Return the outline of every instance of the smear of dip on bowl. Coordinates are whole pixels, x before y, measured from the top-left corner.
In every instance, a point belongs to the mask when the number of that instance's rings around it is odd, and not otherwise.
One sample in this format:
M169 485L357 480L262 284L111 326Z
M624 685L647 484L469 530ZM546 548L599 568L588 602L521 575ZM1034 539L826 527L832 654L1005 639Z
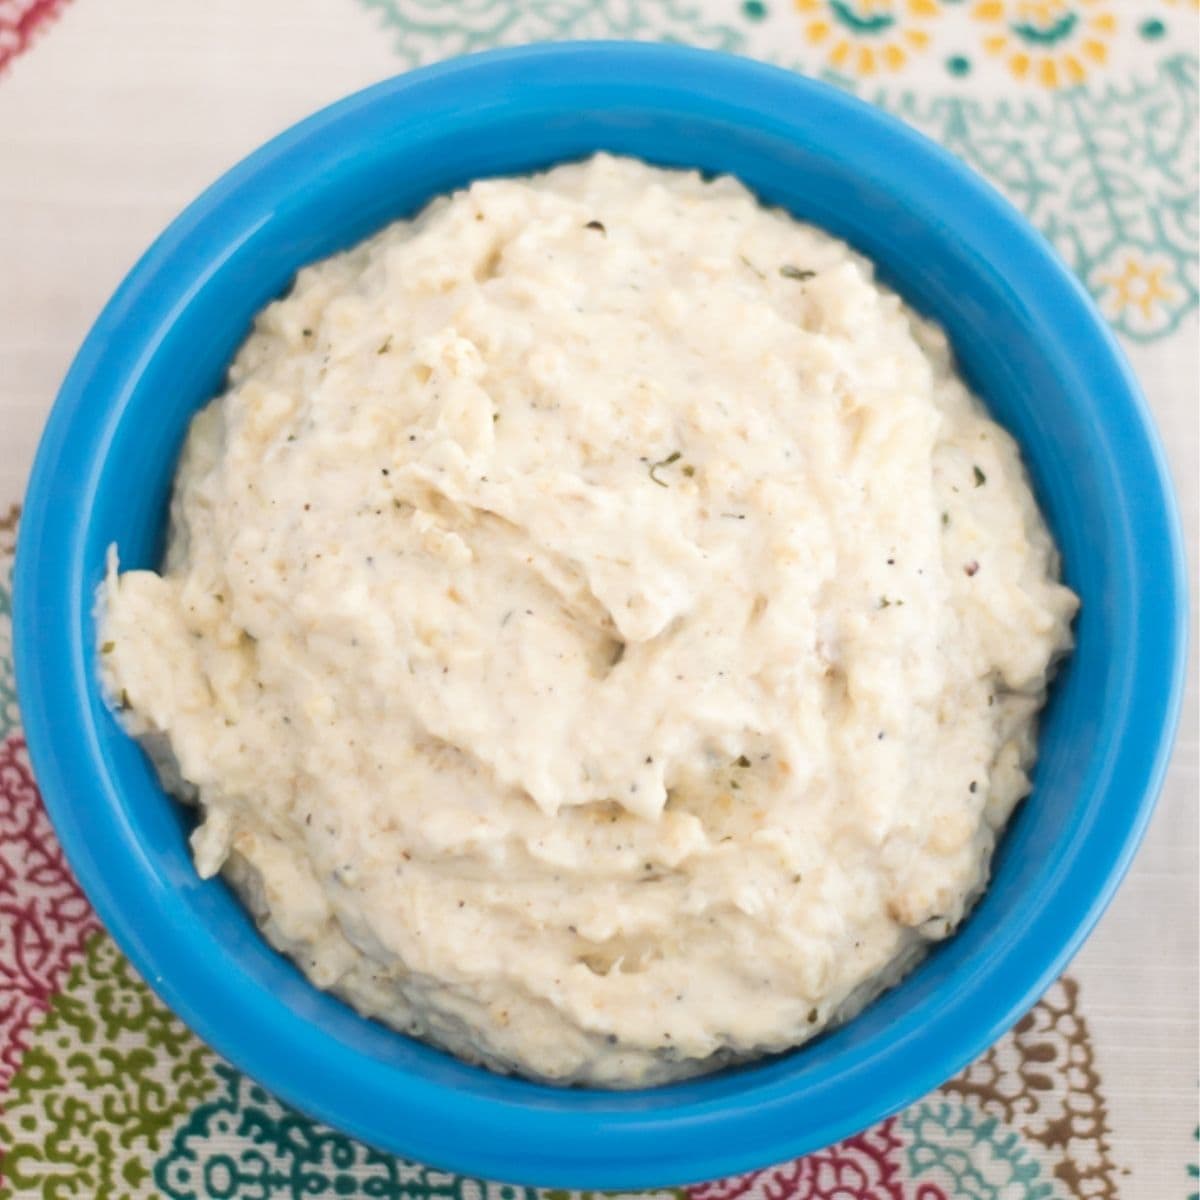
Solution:
M163 573L111 570L100 595L100 661L105 684L175 792L201 809L192 847L202 876L223 871L275 946L360 1011L496 1069L608 1087L653 1084L795 1045L852 1014L955 928L985 885L995 838L1029 784L1037 714L1076 608L1014 446L958 379L944 336L873 279L871 265L828 235L760 206L742 185L601 155L530 178L481 181L298 276L291 294L265 309L231 369L228 390L195 417L179 467Z

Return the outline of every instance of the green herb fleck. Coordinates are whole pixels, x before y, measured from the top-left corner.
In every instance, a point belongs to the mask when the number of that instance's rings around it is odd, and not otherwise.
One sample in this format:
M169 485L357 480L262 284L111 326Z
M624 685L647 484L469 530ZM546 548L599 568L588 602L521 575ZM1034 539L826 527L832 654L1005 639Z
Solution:
M765 279L766 278L765 274L761 271L744 255L739 255L741 262L760 279Z
M493 412L492 417L493 424L499 422L501 415L499 412Z
M390 350L392 343L392 335L389 334L381 345L377 348L376 353L378 355L382 355L386 353Z
M603 223L598 220L591 220L585 224L584 229L593 230L599 232L606 237L606 228Z
M887 596L881 596L878 603L878 609L885 609L891 606L892 602Z
M654 463L649 468L649 475L652 481L662 487L666 488L670 485L655 474L657 470L670 466L681 458L681 451L675 451L664 459Z
M112 641L105 641L101 647L101 653L106 655L111 653L115 647L115 643Z
M744 753L735 760L735 766L745 769L750 767L751 763L748 757Z
M313 334L313 329L305 327L302 331L302 336L309 339Z
M689 478L694 477L697 469L691 465L686 465L681 468L683 475Z
M802 282L815 278L816 272L811 270L802 269L790 264L783 264L779 269L779 273L782 277Z
M985 484L987 480L985 473L981 470L979 465L973 466L974 483L975 487L979 487Z
M948 512L944 511L941 514L941 523L943 527L948 527L950 523L950 517Z
M129 697L126 689L122 688L120 698L120 709L127 709L131 707Z

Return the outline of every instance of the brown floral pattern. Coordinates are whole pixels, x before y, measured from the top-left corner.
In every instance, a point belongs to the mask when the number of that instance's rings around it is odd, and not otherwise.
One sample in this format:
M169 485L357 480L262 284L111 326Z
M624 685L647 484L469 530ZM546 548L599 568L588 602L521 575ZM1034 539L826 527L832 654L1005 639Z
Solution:
M6 513L0 517L0 558L11 558L15 552L16 533L20 511L19 505L11 505Z
M1019 1022L1010 1035L998 1042L960 1076L946 1084L943 1090L951 1095L976 1101L980 1109L1023 1131L1025 1138L1047 1149L1054 1161L1053 1173L1072 1197L1118 1200L1116 1170L1111 1158L1109 1117L1095 1066L1087 1024L1078 1008L1079 984L1065 976L1052 987L1041 1002Z

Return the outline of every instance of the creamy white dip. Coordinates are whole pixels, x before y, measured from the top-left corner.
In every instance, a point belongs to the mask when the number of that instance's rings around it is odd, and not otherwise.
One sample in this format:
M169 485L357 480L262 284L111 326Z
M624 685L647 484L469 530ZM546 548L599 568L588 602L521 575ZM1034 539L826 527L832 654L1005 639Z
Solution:
M602 156L531 178L482 181L299 275L291 293L262 312L221 396L195 417L179 467L164 571L109 572L100 603L102 673L131 730L147 740L174 790L201 807L192 847L202 876L224 871L275 946L360 1011L496 1069L613 1087L653 1083L797 1044L856 1010L958 924L985 884L995 836L1029 786L1035 717L1076 608L1011 439L987 417L956 375L944 336L874 281L870 264L827 235L759 205L741 185Z

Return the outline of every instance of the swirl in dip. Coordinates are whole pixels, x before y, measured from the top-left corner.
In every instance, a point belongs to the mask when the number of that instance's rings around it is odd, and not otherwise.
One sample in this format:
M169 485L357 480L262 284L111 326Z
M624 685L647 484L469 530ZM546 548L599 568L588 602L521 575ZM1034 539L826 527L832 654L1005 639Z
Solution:
M955 928L985 885L995 838L1029 785L1038 710L1076 608L1014 446L958 379L944 336L873 279L871 265L835 239L760 205L742 186L601 155L530 178L481 181L299 275L290 294L261 313L221 395L194 418L178 471L163 572L111 570L100 595L100 665L107 686L176 793L200 806L193 846L201 875L223 871L274 946L361 1011L469 1059L542 1079L619 1087L660 1082L798 1044L852 1014Z

